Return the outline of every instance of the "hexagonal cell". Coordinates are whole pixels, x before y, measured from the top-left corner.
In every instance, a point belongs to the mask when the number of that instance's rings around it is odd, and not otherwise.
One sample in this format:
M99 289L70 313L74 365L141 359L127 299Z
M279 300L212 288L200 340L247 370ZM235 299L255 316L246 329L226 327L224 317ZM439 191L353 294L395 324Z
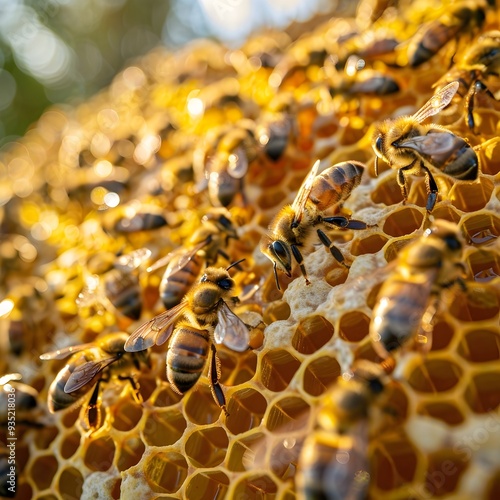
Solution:
M452 340L454 335L454 330L452 326L447 322L441 320L436 322L432 327L432 342L431 351L443 350L447 348Z
M499 297L495 291L486 285L472 284L467 286L467 293L456 293L452 302L449 307L449 313L456 318L465 322L473 322L477 321L490 320L496 317L500 310Z
M259 426L267 407L267 402L263 395L254 389L248 387L241 390L236 391L232 394L228 404L228 409L229 415L226 419L226 427L235 435L242 433Z
M347 279L349 271L347 267L343 266L339 266L337 262L332 262L332 267L327 267L324 271L324 279L330 286L334 287L344 283Z
M34 460L31 466L30 477L40 491L49 488L51 485L53 478L57 471L59 466L56 457L49 455L41 455Z
M410 386L418 392L428 393L443 392L450 390L459 382L462 376L462 370L458 364L448 359L435 358L433 359L422 359L409 374L407 379Z
M61 419L61 421L64 426L65 427L70 429L74 427L75 424L79 417L81 407L80 406L76 406L76 407L67 410L64 414Z
M497 329L493 328L492 329L484 328L466 332L458 347L458 353L466 360L473 362L481 363L500 360L500 335Z
M188 469L188 465L185 458L179 453L171 451L161 451L147 457L143 466L144 475L147 479L153 490L157 492L174 493L181 487L187 477Z
M482 173L488 175L496 175L500 170L500 142L497 136L491 139L482 144L479 150L481 170ZM495 127L498 121L496 117L495 122ZM481 183L484 177L480 176Z
M396 178L396 171L383 177L379 182L371 194L372 201L375 203L382 203L386 205L394 205L402 202L403 200L401 189L397 183Z
M486 178L482 178L481 183L477 182L472 183L458 182L452 186L448 196L451 202L456 208L465 212L475 212L484 208L490 199L493 191L493 182Z
M465 421L465 417L461 411L453 401L431 401L421 403L417 409L417 413L421 415L426 415L442 421L451 426L459 425Z
M135 465L139 462L143 455L145 450L145 446L143 442L137 437L132 437L124 441L123 440L119 449L117 461L117 468L120 472L126 470Z
M310 411L310 407L306 401L298 397L286 397L273 404L265 419L265 426L269 431L279 433L288 433L299 429L303 429L307 423Z
M448 494L453 494L456 490L459 482L463 474L469 465L467 460L464 460L463 454L456 450L450 449L443 449L430 454L428 458L428 468L425 477L425 487L430 496L442 497Z
M60 495L64 498L80 498L82 493L84 480L82 475L80 471L73 467L69 467L64 469L61 473L59 477L58 486L58 491Z
M266 435L257 431L244 437L233 440L230 443L228 451L226 465L229 471L242 472L246 470L251 470L252 468L256 468L255 463L263 459L256 457L258 456L259 448L262 449L262 443L265 443Z
M154 446L168 446L178 441L182 436L187 426L186 421L179 409L175 409L159 410L153 411L148 414L144 424L142 434L147 445Z
M409 235L399 238L391 238L388 242L384 249L384 257L387 262L390 262L397 258L400 252L405 246L413 241L416 237L416 235L407 236Z
M387 234L394 237L400 237L405 235L409 235L421 227L424 217L423 212L419 209L412 207L404 206L389 214L384 223L383 227L383 231Z
M490 242L495 239L500 235L500 219L496 213L484 210L480 213L471 215L462 219L461 227L467 241L477 246L483 244Z
M289 384L300 365L300 361L291 354L286 349L274 349L266 353L261 359L260 374L262 384L267 388L275 392L283 391Z
M221 362L221 374L220 383L225 386L235 386L243 384L252 378L255 373L257 362L257 357L255 353L251 351L242 353L236 353L223 346L218 348L218 356Z
M500 403L500 392L498 389L500 382L500 371L487 371L473 375L464 392L465 401L475 413L488 413L496 410Z
M152 404L156 407L168 407L173 405L177 403L182 399L182 395L177 394L171 389L170 384L167 384L159 390L152 401Z
M186 498L193 500L204 500L208 498L212 499L225 498L229 485L229 477L221 471L216 471L210 472L206 471L192 475L189 480L185 489Z
M360 311L352 311L354 312L349 312L342 315L339 322L339 336L343 339L349 342L359 342L368 335L370 320L370 318Z
M94 471L99 471L103 472L109 470L113 463L115 452L115 444L112 438L108 436L95 439L89 442L84 455L84 464L90 469Z
M293 347L299 352L303 354L310 354L315 352L328 342L332 337L334 333L334 327L330 322L321 316L315 315L300 321L295 331L292 341Z
M74 455L74 454L80 446L81 434L76 430L72 432L65 435L62 440L60 451L63 458L67 459Z
M120 431L128 431L134 428L142 417L142 406L132 401L127 401L123 400L113 406L112 411L111 426Z
M375 233L363 238L358 238L354 240L351 246L351 255L357 256L367 254L372 254L378 252L384 246L388 239L385 235L379 233Z
M304 371L303 386L304 390L309 394L313 396L318 396L324 393L332 383L334 383L341 373L341 369L339 363L334 357L327 356L323 356L312 360L308 363Z
M225 458L229 441L227 434L222 427L215 427L211 428L207 428L193 432L187 439L185 443L185 449L186 455L194 467L203 467L210 468L220 465Z
M474 249L476 250L469 254L466 260L471 270L471 273L475 281L481 283L486 283L500 276L500 254L497 252L480 249Z
M274 481L268 476L264 474L252 474L254 475L246 476L239 480L234 489L232 498L239 499L258 500L263 499L270 500L277 499L278 487Z
M441 219L450 221L458 224L461 218L461 216L452 205L446 204L437 204L437 206L433 209L432 214L435 220Z
M58 428L54 426L47 426L38 430L34 438L35 446L39 449L43 450L48 448L59 432Z
M198 383L194 389L188 392L185 396L185 405L184 403L185 416L193 423L201 425L214 423L220 416L221 410L215 402L210 389L205 379L204 381Z
M270 324L275 321L284 320L289 319L291 312L290 307L287 302L281 300L273 302L266 308L263 314L263 319L266 324Z

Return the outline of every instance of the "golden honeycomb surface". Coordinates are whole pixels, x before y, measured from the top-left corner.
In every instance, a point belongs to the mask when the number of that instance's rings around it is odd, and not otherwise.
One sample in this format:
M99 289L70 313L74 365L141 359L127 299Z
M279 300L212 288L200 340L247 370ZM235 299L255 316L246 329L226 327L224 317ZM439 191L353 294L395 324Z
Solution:
M388 2L385 12L366 26L368 16L338 17L306 24L299 35L268 31L232 51L212 41L200 41L173 53L158 48L121 72L106 90L77 107L58 106L46 111L38 123L0 157L0 259L0 304L1 374L16 372L39 394L36 408L23 411L18 400L16 428L17 497L21 499L56 500L79 498L204 499L300 499L295 483L301 444L315 426L315 416L325 394L357 359L380 362L368 333L383 269L437 218L457 223L465 243L466 289L446 292L434 321L430 352L398 352L389 390L391 413L366 445L370 463L369 498L471 498L496 499L500 497L500 206L500 106L494 99L480 96L473 111L478 130L471 131L464 119L464 100L458 96L446 110L432 118L474 146L480 161L478 180L463 183L433 170L439 190L439 199L430 216L425 209L427 195L424 177L411 177L408 201L404 203L395 172L382 162L375 177L372 137L376 122L418 110L434 92L433 86L482 32L500 29L498 8L485 3L486 18L480 31L459 32L428 62L416 68L409 67L404 50L367 59L367 67L395 78L400 91L387 96L355 91L347 69L333 70L331 61L316 65L314 54L353 55L371 38L410 40L421 24L442 17L454 2ZM225 248L232 261L245 257L240 270L232 270L239 294L255 290L234 309L242 318L256 318L251 348L241 354L218 345L228 416L214 402L205 373L194 389L181 397L172 390L165 376L165 345L151 348L151 368L135 373L143 403L134 400L130 384L116 378L101 384L101 425L90 433L82 417L88 395L74 407L50 415L46 406L49 386L67 361L40 361L39 354L68 346L93 342L108 333L130 332L164 310L158 292L161 273L137 269L143 307L139 320L129 319L99 296L95 303L83 305L77 300L90 274L102 274L117 255L146 247L152 251L151 262L185 245L212 205L203 181L208 159L230 154L219 141L231 130L263 126L284 115L292 124L284 152L274 161L253 143L243 149L249 163L244 182L228 208L240 236ZM292 200L317 157L324 167L352 159L367 164L362 181L345 204L344 211L370 225L363 231L335 231L331 234L350 266L340 266L323 247L304 254L310 284L295 270L292 279L280 274L281 291L276 288L271 264L259 251L259 241L279 209ZM135 231L133 217L144 212L164 219L158 226ZM493 93L500 88L497 75L489 75L486 82ZM6 423L2 422L0 437L7 444ZM344 37L356 29L365 36ZM220 257L216 265L229 265Z

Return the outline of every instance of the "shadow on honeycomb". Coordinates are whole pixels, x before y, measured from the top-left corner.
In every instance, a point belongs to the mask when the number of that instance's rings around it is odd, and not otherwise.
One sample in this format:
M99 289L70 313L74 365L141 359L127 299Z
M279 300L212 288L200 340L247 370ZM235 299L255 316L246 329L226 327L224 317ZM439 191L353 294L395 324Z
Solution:
M432 95L434 85L471 44L478 43L478 31L461 25L428 62L410 68L405 40L418 41L417 27L438 18L444 31L450 28L444 5L387 2L386 10L371 10L370 37L360 34L369 19L360 7L357 17L310 22L297 39L272 31L249 40L240 50L229 50L210 41L194 44L171 55L158 48L118 75L106 90L75 109L55 107L1 157L0 245L2 373L20 372L23 381L11 381L17 392L15 461L18 499L57 500L78 498L299 499L295 481L301 445L313 428L322 398L356 360L380 361L369 338L370 322L380 284L366 278L398 257L399 252L436 218L457 223L466 243L463 265L468 276L466 289L447 294L434 321L432 347L428 353L398 353L389 396L393 420L371 436L367 450L370 466L369 498L500 498L500 239L500 173L499 104L484 92L474 96L475 131L466 124L463 92L435 120L467 140L479 156L480 172L475 182L459 182L442 172L433 171L440 197L431 215L426 212L427 186L423 177L410 177L407 203L397 183L397 172L380 161L378 178L374 172L373 124L387 118L414 113ZM228 401L226 417L215 403L205 373L195 388L181 397L170 387L165 374L165 346L151 348L151 368L132 373L139 394L127 380L103 377L98 396L99 427L90 431L85 416L91 391L74 406L51 415L46 408L50 385L67 361L40 361L39 354L77 344L93 343L106 333L129 332L164 310L160 298L162 272L147 272L145 262L127 270L127 286L113 295L104 293L119 257L145 247L151 251L150 263L189 244L204 215L223 199L238 234L224 249L230 261L246 258L234 275L239 295L247 297L234 308L239 315L258 318L250 349L240 354L220 345L221 383ZM328 165L347 160L363 161L367 167L360 186L355 189L342 210L371 225L364 231L337 231L331 236L351 267L340 265L322 248L303 253L311 285L298 275L278 277L281 289L277 290L271 266L259 252L259 241L271 220L284 204L291 202L315 159L319 157ZM494 93L500 86L496 70L467 69ZM482 32L498 29L499 12L485 3ZM127 315L120 300L137 291L141 317ZM22 382L38 392L35 408L24 403ZM380 80L363 79L369 69L398 84L380 89ZM1 442L8 444L8 420L2 409ZM9 448L2 447L2 472L8 468ZM227 268L229 260L217 254L216 264ZM83 290L92 300L81 300Z

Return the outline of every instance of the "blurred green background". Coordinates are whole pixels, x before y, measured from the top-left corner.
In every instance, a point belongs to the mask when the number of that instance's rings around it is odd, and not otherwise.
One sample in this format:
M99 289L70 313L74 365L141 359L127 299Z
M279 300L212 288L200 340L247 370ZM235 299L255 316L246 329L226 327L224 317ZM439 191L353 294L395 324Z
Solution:
M231 45L237 45L252 31L263 25L285 26L294 19L299 20L307 19L316 11L332 7L332 2L324 0L60 0L0 0L0 147L22 135L50 104L65 102L73 103L83 100L108 84L116 73L131 59L147 52L160 43L172 48L182 45L194 38L204 36L216 37Z

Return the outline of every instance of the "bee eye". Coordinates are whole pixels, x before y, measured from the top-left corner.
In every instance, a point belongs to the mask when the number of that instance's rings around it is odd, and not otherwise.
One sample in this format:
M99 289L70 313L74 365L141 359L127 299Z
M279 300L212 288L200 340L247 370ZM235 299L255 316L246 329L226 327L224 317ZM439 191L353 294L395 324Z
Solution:
M375 142L375 149L380 153L382 153L383 144L383 140L381 135L379 136L378 136Z
M233 280L229 278L225 278L217 282L217 285L221 288L225 290L230 290L233 286Z
M462 246L461 242L453 235L454 236L448 236L444 238L444 240L447 246L450 250L459 250L463 247Z
M288 259L288 252L286 248L281 241L274 241L271 245L271 249L276 256L276 257L282 261L287 261Z

